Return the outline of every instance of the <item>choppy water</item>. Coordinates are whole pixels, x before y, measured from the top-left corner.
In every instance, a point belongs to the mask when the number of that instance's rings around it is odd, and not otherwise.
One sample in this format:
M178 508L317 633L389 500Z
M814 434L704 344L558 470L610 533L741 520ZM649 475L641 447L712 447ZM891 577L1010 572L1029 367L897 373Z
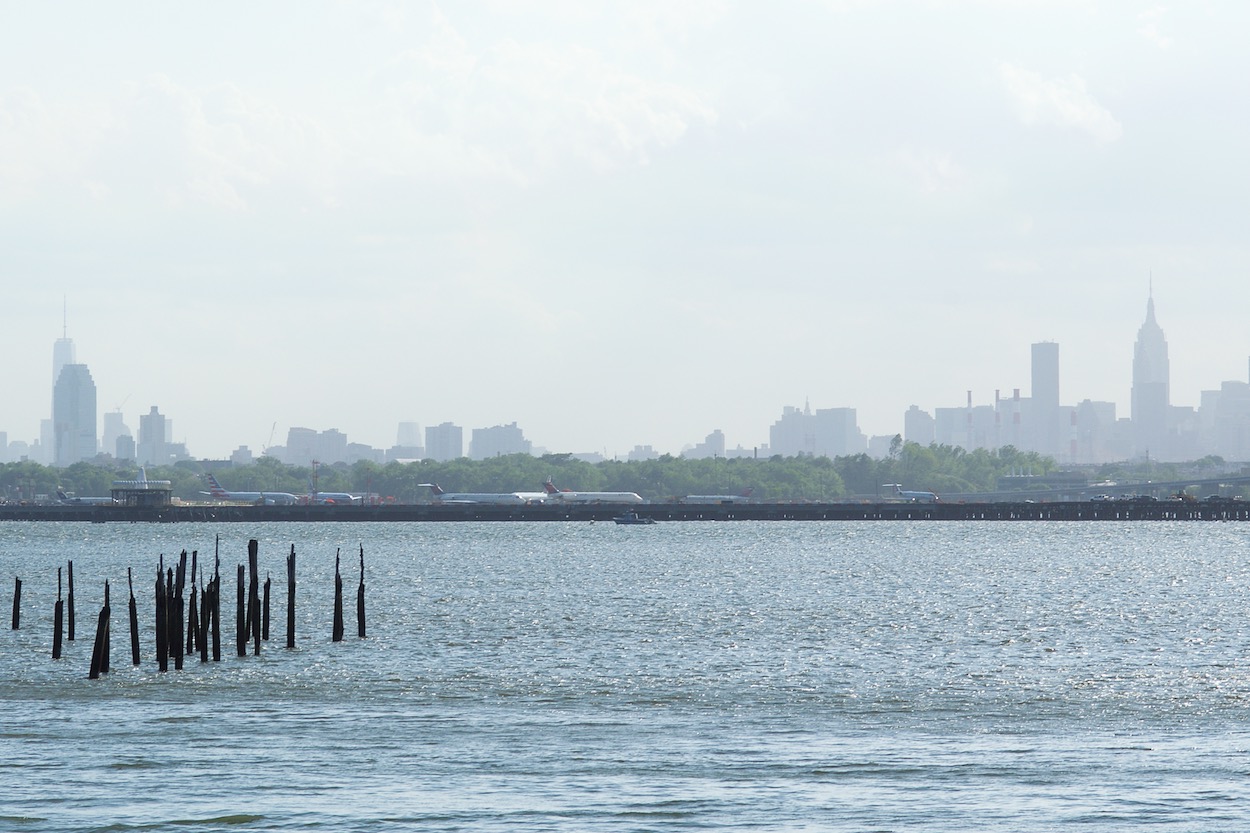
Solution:
M7 626L14 575L24 579L22 630L0 630L0 830L648 831L652 830L867 831L1245 830L1250 827L1250 526L1227 524L737 523L620 527L605 524L179 525L0 524L0 608ZM224 661L161 674L155 667L149 582L159 553L210 552L222 535ZM250 536L261 540L261 569L274 575L274 632L261 657L236 658L232 649L234 577ZM59 663L50 660L57 566L74 559L79 636ZM88 681L92 630L106 577L113 586L113 673ZM284 651L285 554L293 543L298 554L298 649ZM126 567L135 568L145 664L131 668L125 617ZM330 643L334 552L342 546L348 617L346 642ZM358 543L365 544L370 638L353 635Z

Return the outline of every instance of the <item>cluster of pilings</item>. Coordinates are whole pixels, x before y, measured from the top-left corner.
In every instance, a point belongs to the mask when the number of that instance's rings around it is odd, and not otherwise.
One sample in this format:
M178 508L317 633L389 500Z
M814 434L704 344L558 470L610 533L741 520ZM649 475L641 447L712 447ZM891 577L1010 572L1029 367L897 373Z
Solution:
M211 578L198 564L198 551L191 551L188 574L188 553L183 549L176 565L166 566L163 554L155 570L154 596L155 661L160 672L168 672L171 659L176 670L182 670L185 657L198 655L200 663L221 662L221 604L220 541L218 537ZM239 564L237 574L236 641L238 657L247 657L249 643L254 657L261 654L261 643L269 641L270 621L271 577L266 576L262 594L259 576L259 544L254 538L248 542L248 565ZM69 641L75 641L74 573L72 560L68 564L68 599L62 599L62 570L57 568L57 598L54 606L52 659L61 660L66 627ZM98 616L89 674L91 680L109 672L111 624L110 586L105 580L103 605ZM296 549L292 544L287 559L286 649L296 647L295 621ZM132 665L142 665L138 611L132 572L128 567L130 644ZM340 570L340 551L336 550L332 642L341 642L344 636L343 582ZM366 637L364 565L363 543L360 547L360 578L357 594L357 636ZM22 579L16 577L13 603L12 630L20 630Z

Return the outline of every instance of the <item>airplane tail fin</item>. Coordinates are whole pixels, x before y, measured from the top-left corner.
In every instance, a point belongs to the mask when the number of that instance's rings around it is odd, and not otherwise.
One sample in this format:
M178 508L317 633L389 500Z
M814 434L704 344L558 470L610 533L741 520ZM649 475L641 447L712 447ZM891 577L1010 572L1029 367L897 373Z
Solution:
M560 491L554 486L551 476L543 484L545 492L550 495L551 494L556 494Z
M210 494L219 497L224 495L225 491L212 473L207 473L206 476L210 486Z
M433 495L440 496L446 493L437 483L428 484L431 489Z
M57 489L56 491L57 499L64 501L70 500L67 495L62 489Z

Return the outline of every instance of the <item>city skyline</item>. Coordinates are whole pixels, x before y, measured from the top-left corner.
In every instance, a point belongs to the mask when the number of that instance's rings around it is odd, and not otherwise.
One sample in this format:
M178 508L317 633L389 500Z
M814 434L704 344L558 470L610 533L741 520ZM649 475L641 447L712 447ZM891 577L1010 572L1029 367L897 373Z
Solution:
M901 417L902 431L870 436L860 428L857 407L782 406L780 416L768 427L768 443L748 446L728 442L722 429L716 427L700 441L684 443L680 449L656 449L651 444L635 443L627 454L602 454L589 449L536 447L516 422L470 428L447 421L422 427L416 421L398 421L393 445L366 444L338 429L292 425L285 433L285 445L274 424L268 444L256 450L241 442L227 455L194 454L185 442L173 441L172 420L155 405L138 418L137 440L121 410L98 412L95 386L87 364L75 363L76 345L65 333L53 343L53 416L42 421L40 445L11 441L0 427L0 460L23 458L63 466L103 453L149 465L196 457L249 461L258 454L271 454L286 463L341 462L359 459L481 459L499 454L570 453L620 459L649 459L666 453L699 457L773 455L847 456L865 452L880 459L893 451L897 435L910 442L991 449L1009 446L1050 456L1061 464L1093 464L1146 457L1175 461L1213 454L1250 461L1250 359L1246 377L1203 391L1198 407L1172 403L1170 396L1170 352L1166 334L1157 321L1152 288L1133 348L1131 414L1120 414L1115 402L1089 399L1067 404L1061 396L1062 361L1058 342L1033 342L1028 389L995 390L992 405L975 400L970 389L962 406L911 406Z
M166 8L132 16L82 3L7 8L0 32L0 265L6 280L0 315L0 427L15 441L39 437L51 403L45 347L66 326L94 380L101 414L123 405L130 429L155 404L196 456L224 457L240 444L259 450L294 426L337 430L377 448L391 445L398 421L478 427L518 423L534 446L624 456L637 444L675 452L720 428L730 446L762 446L783 407L855 408L864 434L900 434L909 405L932 410L1030 387L1030 344L1062 345L1061 401L1113 401L1120 417L1131 413L1133 345L1150 285L1170 347L1170 402L1198 407L1202 392L1247 376L1250 249L1244 236L1250 115L1237 105L1250 62L1238 39L1250 9L1228 1L1175 8L1122 2L800 3L776 11L733 2L643 3L626 6L276 3L264 7Z

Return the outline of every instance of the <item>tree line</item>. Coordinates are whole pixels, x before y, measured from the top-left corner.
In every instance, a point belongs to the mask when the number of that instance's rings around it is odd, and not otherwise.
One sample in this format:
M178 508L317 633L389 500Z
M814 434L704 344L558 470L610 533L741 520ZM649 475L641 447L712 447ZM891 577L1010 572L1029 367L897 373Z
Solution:
M174 496L183 500L204 500L209 489L205 475L211 471L225 488L238 491L275 491L302 495L310 493L314 479L318 491L374 495L385 501L409 503L431 500L431 490L422 484L435 483L448 492L487 492L540 491L548 477L560 488L587 491L632 491L653 502L694 494L736 495L750 488L753 499L784 501L870 500L884 496L882 485L898 483L905 488L947 494L994 490L1000 477L1021 472L1042 475L1056 470L1054 459L1009 447L968 452L957 446L933 444L925 447L896 437L885 460L862 454L834 458L805 456L793 457L691 459L666 455L651 460L587 462L566 454L500 456L480 461L468 460L338 464L323 464L316 468L284 464L265 456L246 466L226 466L206 461L183 461L167 466L147 466L147 478L170 481ZM38 496L55 497L58 489L80 497L109 495L113 480L134 480L139 467L104 457L60 469L27 462L0 464L0 496L9 501L33 500Z

